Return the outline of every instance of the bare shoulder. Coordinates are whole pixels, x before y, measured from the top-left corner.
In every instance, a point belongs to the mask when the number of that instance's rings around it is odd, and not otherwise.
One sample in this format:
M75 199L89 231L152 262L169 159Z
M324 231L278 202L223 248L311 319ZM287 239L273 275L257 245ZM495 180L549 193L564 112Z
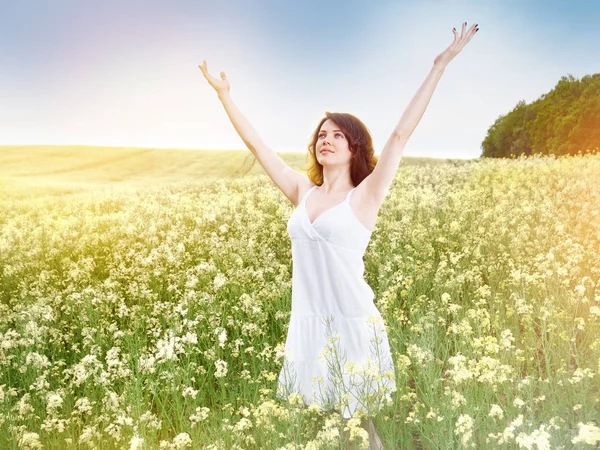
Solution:
M369 230L373 230L378 216L378 214L384 199L380 194L369 189L369 175L356 187L350 199L350 206L359 221Z
M307 192L311 188L316 185L308 176L299 174L296 192L296 198L292 202L295 207L297 207L303 197Z

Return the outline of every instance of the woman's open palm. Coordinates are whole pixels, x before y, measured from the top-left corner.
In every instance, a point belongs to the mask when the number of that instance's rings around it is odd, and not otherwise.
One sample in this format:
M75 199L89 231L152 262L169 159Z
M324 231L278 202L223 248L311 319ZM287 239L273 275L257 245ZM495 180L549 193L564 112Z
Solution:
M453 28L454 38L453 42L441 53L434 59L434 64L445 66L460 52L471 39L478 30L478 24L473 24L467 31L466 28L467 22L463 22L461 33L459 36L455 28Z
M198 66L202 72L204 76L211 86L219 93L224 92L229 92L230 86L229 81L227 80L225 72L220 72L221 80L213 76L208 73L207 62L203 59L203 64Z

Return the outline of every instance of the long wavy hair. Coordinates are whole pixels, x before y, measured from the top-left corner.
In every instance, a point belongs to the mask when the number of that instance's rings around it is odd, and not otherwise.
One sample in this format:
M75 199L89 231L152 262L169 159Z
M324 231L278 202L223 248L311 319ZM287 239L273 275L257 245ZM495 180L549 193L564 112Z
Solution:
M356 186L372 172L379 159L374 153L372 138L368 129L361 120L351 114L345 113L336 113L326 112L324 117L317 126L312 136L308 147L309 163L307 169L307 175L316 185L322 185L323 181L323 167L318 161L316 154L316 145L321 127L325 121L329 119L335 123L342 131L348 140L349 148L353 156L350 165L350 174L353 185Z

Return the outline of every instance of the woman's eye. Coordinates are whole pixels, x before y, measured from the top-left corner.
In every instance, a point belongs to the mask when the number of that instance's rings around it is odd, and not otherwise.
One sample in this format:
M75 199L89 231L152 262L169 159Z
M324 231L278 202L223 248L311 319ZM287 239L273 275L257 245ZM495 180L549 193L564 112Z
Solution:
M338 135L343 137L344 136L340 133L335 133L335 136L339 136ZM320 135L319 138L323 138L326 136L324 135Z

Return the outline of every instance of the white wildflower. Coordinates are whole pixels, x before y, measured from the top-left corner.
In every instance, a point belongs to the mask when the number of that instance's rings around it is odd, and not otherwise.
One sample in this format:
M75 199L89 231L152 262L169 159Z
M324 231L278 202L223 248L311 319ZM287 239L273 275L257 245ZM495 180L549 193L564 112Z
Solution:
M34 432L26 432L21 435L18 441L18 447L21 449L42 449L43 447L38 434Z
M210 411L210 409L206 407L197 407L194 414L189 417L190 422L192 422L192 426L193 426L199 422L200 422L207 419Z
M504 413L502 409L499 405L496 404L492 404L491 407L489 414L488 414L490 417L502 419L504 415Z
M192 445L192 441L188 433L184 432L175 436L173 440L173 447L175 450L179 450L190 447Z
M218 335L219 347L223 348L225 347L225 343L227 339L227 333L225 329L221 327L219 327L214 330L214 335Z
M475 447L475 443L471 441L473 432L473 426L474 420L467 414L461 414L456 421L454 433L461 436L461 441L463 446L468 447Z
M26 365L32 367L36 369L40 369L51 366L49 359L44 355L42 355L36 352L29 352L26 357Z
M523 432L519 433L515 440L519 447L529 450L550 450L550 444L549 440L551 436L546 430L546 426L542 424L539 429L535 430L530 434L527 434Z
M155 364L156 360L153 355L141 355L138 360L138 370L143 374L150 374L156 372Z
M143 448L144 439L138 435L136 434L131 438L130 443L130 445L129 450L138 450Z
M579 429L578 435L571 440L573 444L582 443L592 445L597 445L600 441L600 428L591 422L584 424L580 421L577 425Z
M525 402L521 399L518 397L516 397L513 402L513 406L517 407L517 408L521 407L525 405Z
M185 386L184 385L182 394L184 398L188 397L192 397L194 399L196 398L199 392L198 390L194 390L193 388L188 386Z
M227 366L228 366L227 362L219 359L219 360L215 361L216 372L215 373L215 377L220 378L225 377L227 374Z

